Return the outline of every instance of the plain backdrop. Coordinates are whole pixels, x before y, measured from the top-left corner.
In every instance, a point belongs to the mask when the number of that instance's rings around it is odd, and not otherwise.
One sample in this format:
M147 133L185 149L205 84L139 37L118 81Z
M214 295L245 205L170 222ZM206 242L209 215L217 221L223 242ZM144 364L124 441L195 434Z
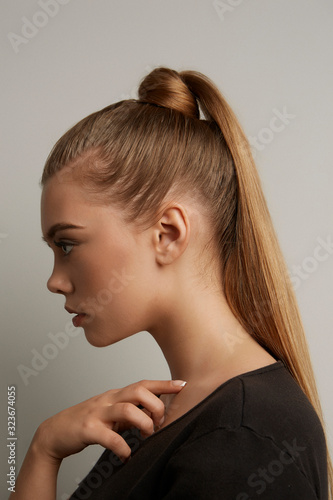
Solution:
M332 133L333 103L332 26L333 4L331 0L230 0L215 2L211 0L60 0L2 0L0 5L2 86L1 99L1 211L0 234L1 290L1 468L3 472L0 497L7 497L6 475L8 468L6 386L15 385L17 398L17 467L21 463L34 432L40 422L60 410L111 388L120 387L144 378L169 378L169 371L161 352L146 332L104 349L94 348L87 343L81 329L74 337L68 328L70 317L63 309L64 299L48 292L45 285L53 264L52 252L41 240L39 182L44 162L52 146L62 133L82 117L115 101L135 96L138 83L153 67L165 65L177 70L192 69L205 73L218 85L235 111L251 141L268 203L295 288L304 322L331 443L333 428L332 377L332 282L333 272L332 185ZM60 471L58 499L66 499L102 451L98 445L65 460Z

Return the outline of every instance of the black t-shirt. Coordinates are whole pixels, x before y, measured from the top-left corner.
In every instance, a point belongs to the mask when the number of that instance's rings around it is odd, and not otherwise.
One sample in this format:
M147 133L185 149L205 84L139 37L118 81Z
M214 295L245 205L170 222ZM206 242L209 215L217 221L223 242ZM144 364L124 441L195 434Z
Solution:
M125 431L124 436L132 449L132 457L128 463L123 465L111 451L106 450L92 470L79 486L70 499L109 500L168 500L172 499L243 500L255 499L286 500L328 500L326 444L321 424L311 404L282 362L278 363L237 376L224 383L211 394L188 412L147 439L143 439L137 430Z

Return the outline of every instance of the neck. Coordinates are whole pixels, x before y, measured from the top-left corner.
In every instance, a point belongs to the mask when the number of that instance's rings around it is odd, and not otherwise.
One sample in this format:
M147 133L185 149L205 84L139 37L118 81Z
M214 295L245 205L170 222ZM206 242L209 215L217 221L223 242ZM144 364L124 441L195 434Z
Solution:
M275 361L243 328L232 313L222 293L199 292L195 294L192 289L190 294L179 294L178 299L174 301L158 326L150 331L161 348L169 366L172 378L202 384L204 380L210 380L223 381L236 375L263 365L268 365ZM179 296L186 297L179 301Z

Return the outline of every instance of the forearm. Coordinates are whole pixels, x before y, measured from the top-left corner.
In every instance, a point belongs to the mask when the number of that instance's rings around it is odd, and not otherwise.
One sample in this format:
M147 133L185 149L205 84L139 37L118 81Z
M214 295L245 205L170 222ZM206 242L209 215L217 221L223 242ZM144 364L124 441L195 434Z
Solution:
M15 492L10 495L9 500L35 500L39 498L45 500L56 500L56 488L58 472L62 461L46 457L41 451L37 443L33 440L26 455L18 476L15 487Z

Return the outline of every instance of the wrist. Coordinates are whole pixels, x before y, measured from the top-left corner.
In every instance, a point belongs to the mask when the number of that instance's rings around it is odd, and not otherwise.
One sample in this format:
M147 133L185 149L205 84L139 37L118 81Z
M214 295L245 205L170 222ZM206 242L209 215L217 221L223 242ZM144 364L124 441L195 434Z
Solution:
M56 500L56 485L58 473L61 464L61 460L48 453L41 435L40 429L38 428L33 438L21 468L16 482L15 491L12 495L14 500L34 500L41 497L44 500Z
M49 438L47 430L44 422L37 429L33 438L29 449L29 453L35 460L40 461L44 464L48 463L56 468L60 467L62 459L55 456L50 452L47 445Z

